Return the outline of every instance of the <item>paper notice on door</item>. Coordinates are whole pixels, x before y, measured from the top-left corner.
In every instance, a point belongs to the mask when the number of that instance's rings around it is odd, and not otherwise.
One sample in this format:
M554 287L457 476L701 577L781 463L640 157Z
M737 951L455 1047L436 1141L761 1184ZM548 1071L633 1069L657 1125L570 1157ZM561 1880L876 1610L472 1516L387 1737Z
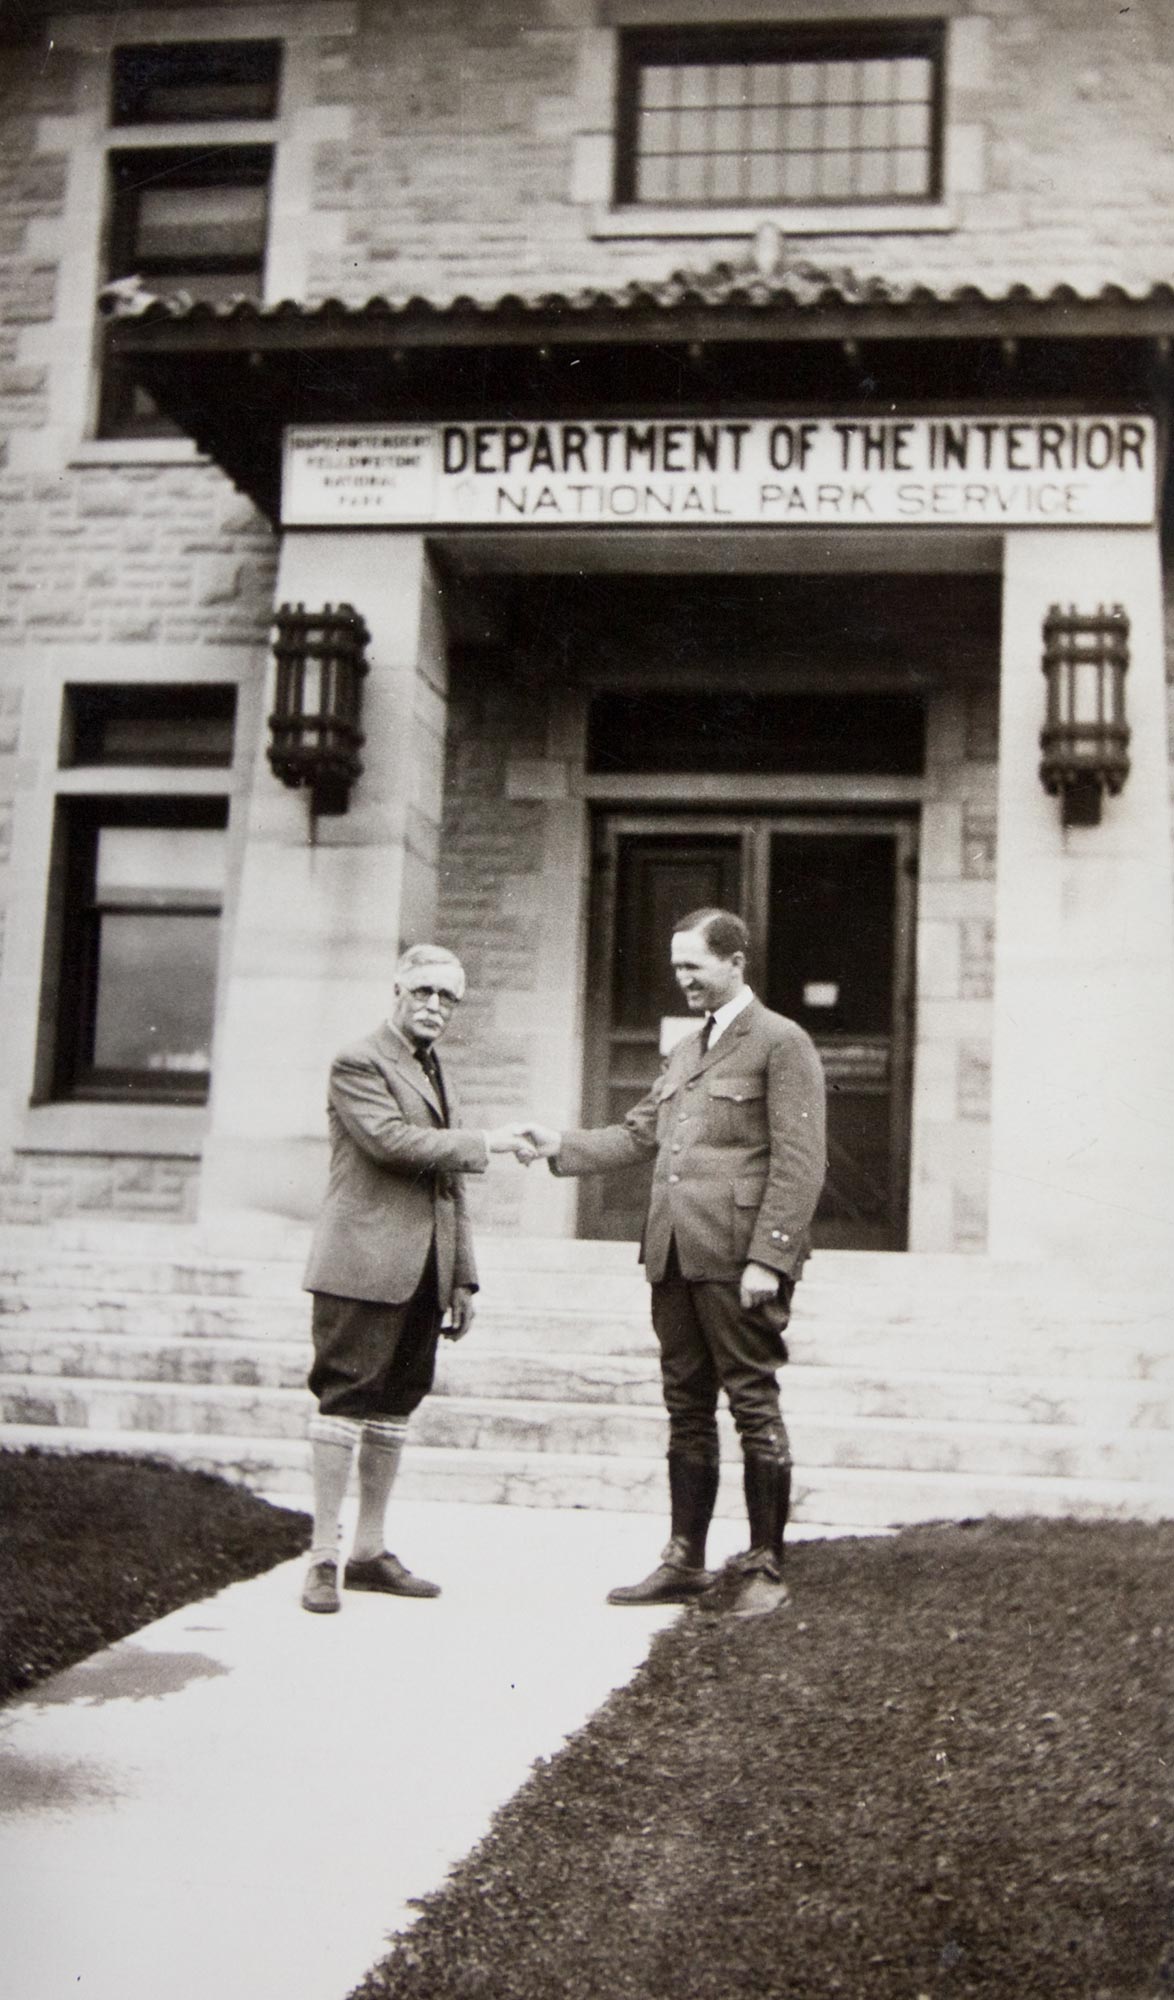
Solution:
M816 1009L833 1009L838 1005L840 991L839 984L832 982L809 982L803 986L803 1003L805 1007Z

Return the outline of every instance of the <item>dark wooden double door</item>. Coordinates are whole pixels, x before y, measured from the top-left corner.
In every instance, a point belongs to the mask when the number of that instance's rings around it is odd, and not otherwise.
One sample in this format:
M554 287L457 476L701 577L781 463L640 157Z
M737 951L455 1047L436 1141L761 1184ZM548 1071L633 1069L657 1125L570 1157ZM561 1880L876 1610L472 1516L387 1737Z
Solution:
M711 904L736 910L748 920L754 945L750 982L767 1005L803 1024L820 1049L828 1080L829 1175L816 1220L817 1246L900 1250L906 1240L916 828L908 819L874 816L769 815L601 815L595 830L585 1109L587 1123L614 1122L645 1093L675 1035L694 1028L668 966L673 921L692 909ZM581 1189L580 1234L622 1239L639 1237L650 1169L585 1180Z

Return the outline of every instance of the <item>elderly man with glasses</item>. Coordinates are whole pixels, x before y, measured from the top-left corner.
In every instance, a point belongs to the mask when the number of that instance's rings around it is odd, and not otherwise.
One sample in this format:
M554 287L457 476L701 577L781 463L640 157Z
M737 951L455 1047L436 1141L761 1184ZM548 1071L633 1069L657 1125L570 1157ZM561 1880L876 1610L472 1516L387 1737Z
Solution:
M484 1131L462 1128L434 1050L464 994L465 974L457 957L439 945L421 944L406 951L397 964L390 1015L374 1032L339 1054L331 1067L328 1104L331 1157L328 1189L311 1248L303 1285L313 1294L313 1364L308 1383L319 1405L310 1425L314 1496L313 1542L301 1603L308 1611L324 1613L340 1609L337 1575L341 1512L355 1452L358 1458L359 1512L354 1544L343 1574L344 1588L421 1598L439 1595L438 1586L414 1575L384 1547L384 1520L410 1417L432 1386L439 1335L459 1340L471 1325L477 1280L461 1175L485 1172L491 1152L512 1152L525 1162L534 1155L522 1135L505 1127Z

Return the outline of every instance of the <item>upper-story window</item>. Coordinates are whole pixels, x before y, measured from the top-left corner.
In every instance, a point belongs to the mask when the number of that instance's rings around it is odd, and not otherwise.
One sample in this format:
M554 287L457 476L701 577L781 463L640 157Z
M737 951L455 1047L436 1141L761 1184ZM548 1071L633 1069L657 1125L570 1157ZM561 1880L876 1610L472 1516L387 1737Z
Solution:
M168 146L154 143L159 126L218 126L269 119L276 115L280 50L276 43L243 42L125 47L114 52L111 121L118 128L150 126L150 143L130 144L130 136L109 155L110 197L106 280L137 279L145 291L218 303L233 297L262 298L273 149L263 144L207 143ZM103 436L170 435L175 429L109 351L104 361L99 426Z
M942 32L936 23L872 22L856 24L632 30L622 37L616 199L619 204L765 206L935 201L941 192Z
M124 125L258 119L271 119L276 115L281 47L275 42L244 41L227 43L184 43L122 46L113 52L111 124Z

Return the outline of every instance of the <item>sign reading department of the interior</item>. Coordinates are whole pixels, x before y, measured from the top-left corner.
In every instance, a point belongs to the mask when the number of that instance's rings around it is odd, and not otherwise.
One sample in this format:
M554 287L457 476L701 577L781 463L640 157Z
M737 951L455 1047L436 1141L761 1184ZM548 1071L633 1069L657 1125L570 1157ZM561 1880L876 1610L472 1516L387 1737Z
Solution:
M453 526L723 525L963 525L1008 526L1147 525L1153 520L1156 488L1154 422L1142 416L972 416L880 418L513 421L355 427L295 426L285 432L282 517L285 525Z

